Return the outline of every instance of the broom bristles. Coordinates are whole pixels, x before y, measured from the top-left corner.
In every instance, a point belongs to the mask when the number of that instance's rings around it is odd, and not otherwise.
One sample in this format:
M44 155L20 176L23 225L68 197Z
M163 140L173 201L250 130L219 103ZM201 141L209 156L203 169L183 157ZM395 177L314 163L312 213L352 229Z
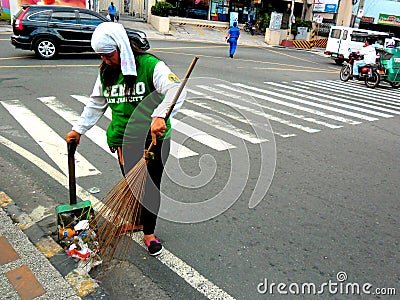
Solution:
M147 174L147 162L143 157L118 183L114 188L103 197L102 201L104 204L99 210L94 219L88 224L97 235L98 249L99 253L106 264L111 262L113 258L124 260L128 252L132 239L121 239L120 237L126 233L132 235L132 231L127 232L127 225L136 224L137 219L140 214L140 210L144 194L145 185ZM127 241L124 243L121 241Z

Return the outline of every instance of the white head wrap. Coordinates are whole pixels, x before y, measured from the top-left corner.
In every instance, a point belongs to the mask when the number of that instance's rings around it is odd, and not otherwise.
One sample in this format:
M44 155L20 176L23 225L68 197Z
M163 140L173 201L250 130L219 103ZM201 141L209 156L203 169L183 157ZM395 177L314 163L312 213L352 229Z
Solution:
M120 53L121 63L121 68L123 75L137 75L134 55L130 46L130 42L125 29L122 24L110 22L106 22L99 24L92 35L91 44L92 47L96 53L102 53L107 54L119 49Z

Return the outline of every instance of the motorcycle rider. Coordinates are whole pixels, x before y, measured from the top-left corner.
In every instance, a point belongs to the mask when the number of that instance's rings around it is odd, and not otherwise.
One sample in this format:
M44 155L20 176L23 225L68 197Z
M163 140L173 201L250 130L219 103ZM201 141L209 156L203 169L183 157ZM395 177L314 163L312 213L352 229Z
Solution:
M373 41L371 38L367 38L364 45L362 49L356 52L357 54L362 55L365 57L361 60L356 60L354 61L353 70L353 76L355 77L359 76L359 67L363 66L367 64L375 64L377 59L376 54L376 50L374 46L373 45Z

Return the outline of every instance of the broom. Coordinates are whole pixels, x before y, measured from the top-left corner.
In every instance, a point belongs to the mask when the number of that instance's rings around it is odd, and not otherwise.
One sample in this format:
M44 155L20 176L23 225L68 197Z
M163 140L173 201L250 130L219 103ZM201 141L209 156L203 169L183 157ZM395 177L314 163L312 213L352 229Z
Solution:
M129 249L132 238L133 230L127 231L128 226L135 224L140 214L140 210L147 176L147 161L151 155L151 151L154 146L151 142L143 157L139 161L113 189L102 199L103 205L99 210L95 218L90 222L89 226L97 234L96 243L97 251L103 259L106 264L110 263L113 258L116 259L124 260ZM199 57L194 58L178 90L166 115L165 120L169 120L168 119ZM126 243L119 243L124 238L121 238L126 232L129 237Z

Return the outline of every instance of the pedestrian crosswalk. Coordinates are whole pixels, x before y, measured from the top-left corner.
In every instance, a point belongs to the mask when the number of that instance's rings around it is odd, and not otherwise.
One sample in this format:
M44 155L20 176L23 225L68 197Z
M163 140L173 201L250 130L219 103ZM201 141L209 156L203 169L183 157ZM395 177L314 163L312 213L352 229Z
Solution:
M172 121L174 132L184 138L171 141L171 156L181 159L200 155L202 150L195 147L197 143L213 151L233 150L245 141L251 144L271 143L274 138L293 138L302 134L311 134L320 133L326 130L338 130L342 128L390 118L400 117L400 90L381 87L374 89L369 89L359 82L342 82L338 80L295 81L287 82L265 82L256 84L230 83L216 80L211 82L195 82L187 84L188 94L186 102ZM67 174L65 163L65 146L64 137L58 134L47 122L48 116L33 112L26 104L19 100L2 100L1 105L21 126L65 174ZM44 106L71 125L79 118L81 111L76 111L66 101L55 96L46 96L37 98L39 104ZM102 127L96 124L85 136L115 158L115 154L111 153L107 144L104 123ZM101 174L87 159L77 154L78 165L77 176L87 176ZM71 95L69 101L87 103L88 97L83 95ZM111 119L111 112L106 110L105 117ZM196 143L183 143L188 139L192 140ZM259 134L262 130L270 134Z

